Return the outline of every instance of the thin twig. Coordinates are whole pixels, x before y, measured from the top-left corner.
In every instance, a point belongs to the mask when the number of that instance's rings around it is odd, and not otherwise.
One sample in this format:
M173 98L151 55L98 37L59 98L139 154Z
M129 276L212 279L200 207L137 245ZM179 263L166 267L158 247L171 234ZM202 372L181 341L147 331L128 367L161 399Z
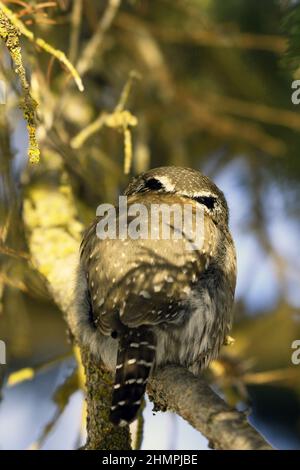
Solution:
M114 128L123 132L124 140L124 173L127 174L130 172L132 161L132 140L130 128L137 125L137 118L128 111L124 110L132 85L132 83L135 78L140 78L136 71L132 71L123 89L118 103L112 113L101 112L98 118L77 134L71 141L71 147L78 150L92 135L101 130L104 125L108 127Z
M74 0L71 18L71 29L70 38L69 55L69 59L73 64L77 58L78 50L78 46L80 34L80 30L82 15L82 0Z
M123 12L118 16L117 24L125 31L137 36L142 35L141 30L136 28L136 22L145 27L155 36L160 40L170 43L177 43L192 44L205 47L209 46L213 47L234 48L257 50L267 50L279 54L284 53L287 47L287 41L285 37L276 35L272 35L248 33L226 33L212 29L208 30L202 29L191 29L187 31L176 29L158 27L148 22L144 22L136 16Z
M107 31L110 27L116 15L120 5L121 0L109 0L105 11L97 26L96 30L94 34L83 51L82 55L77 64L76 67L80 75L82 76L90 69L93 64L93 59L96 54L99 54L99 50L101 47L104 36Z
M152 378L148 386L148 391L150 399L155 403L155 408L158 409L174 411L187 421L207 438L214 449L229 450L271 450L272 448L264 439L249 423L245 414L230 407L211 389L203 379L196 377L188 371L182 367L169 366L158 370Z

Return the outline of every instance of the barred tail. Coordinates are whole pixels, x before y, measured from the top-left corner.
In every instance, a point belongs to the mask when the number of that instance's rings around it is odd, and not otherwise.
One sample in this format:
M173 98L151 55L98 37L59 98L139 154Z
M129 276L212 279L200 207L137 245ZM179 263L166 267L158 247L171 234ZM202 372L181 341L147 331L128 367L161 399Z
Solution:
M121 426L131 422L135 419L145 392L146 386L150 372L155 360L156 342L156 338L154 332L149 328L143 327L129 329L121 334L117 358L116 372L110 417L111 423Z

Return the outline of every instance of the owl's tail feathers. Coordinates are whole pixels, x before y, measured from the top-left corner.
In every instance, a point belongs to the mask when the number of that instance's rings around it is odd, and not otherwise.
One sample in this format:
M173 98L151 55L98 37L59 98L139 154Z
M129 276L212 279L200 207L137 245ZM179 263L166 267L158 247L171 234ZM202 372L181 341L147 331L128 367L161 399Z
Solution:
M131 423L136 417L144 395L148 378L154 363L156 347L156 340L155 333L149 328L143 326L138 328L132 328L123 333L120 340L117 358L115 381L112 400L110 419L113 424L122 426Z

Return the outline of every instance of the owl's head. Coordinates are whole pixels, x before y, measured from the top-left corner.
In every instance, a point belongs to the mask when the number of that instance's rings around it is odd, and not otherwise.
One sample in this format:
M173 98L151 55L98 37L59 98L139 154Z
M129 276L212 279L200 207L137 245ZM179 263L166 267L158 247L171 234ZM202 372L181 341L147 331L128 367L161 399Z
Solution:
M203 207L205 211L209 214L216 224L223 224L228 225L229 213L228 206L223 192L206 176L197 170L183 167L168 166L152 169L140 175L132 180L127 187L124 193L127 196L152 192L163 194L175 194L194 201Z

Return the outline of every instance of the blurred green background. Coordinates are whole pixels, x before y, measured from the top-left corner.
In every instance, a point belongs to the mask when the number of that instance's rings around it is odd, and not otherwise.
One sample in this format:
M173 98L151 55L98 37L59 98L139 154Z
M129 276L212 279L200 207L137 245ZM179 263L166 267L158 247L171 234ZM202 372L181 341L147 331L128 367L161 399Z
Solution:
M300 449L300 366L292 363L292 342L300 338L300 203L300 158L300 106L292 103L292 81L298 78L300 63L300 8L297 1L253 0L104 0L58 0L53 2L31 1L4 1L30 30L56 48L63 50L82 76L85 91L79 92L66 67L26 38L21 36L23 62L30 80L32 94L38 103L38 136L42 159L37 166L28 165L26 125L18 105L21 90L4 43L0 43L0 76L7 88L6 104L0 105L0 337L7 344L7 366L0 365L0 449L41 448L75 449L84 441L83 394L79 389L76 366L64 321L45 285L43 277L31 264L22 212L25 196L38 185L64 185L72 188L80 221L86 225L91 221L100 202L114 202L129 180L123 171L124 159L131 164L131 176L160 165L178 165L196 168L211 176L226 194L231 212L231 228L236 244L238 259L238 279L235 310L234 345L223 350L220 358L206 374L231 404L250 412L250 419L275 447L282 449ZM143 448L187 449L207 448L207 441L179 418L168 413L153 416L149 404L145 410L146 421ZM124 129L105 123L76 145L75 137L104 113L113 113L123 96L125 108L136 121L124 138Z

